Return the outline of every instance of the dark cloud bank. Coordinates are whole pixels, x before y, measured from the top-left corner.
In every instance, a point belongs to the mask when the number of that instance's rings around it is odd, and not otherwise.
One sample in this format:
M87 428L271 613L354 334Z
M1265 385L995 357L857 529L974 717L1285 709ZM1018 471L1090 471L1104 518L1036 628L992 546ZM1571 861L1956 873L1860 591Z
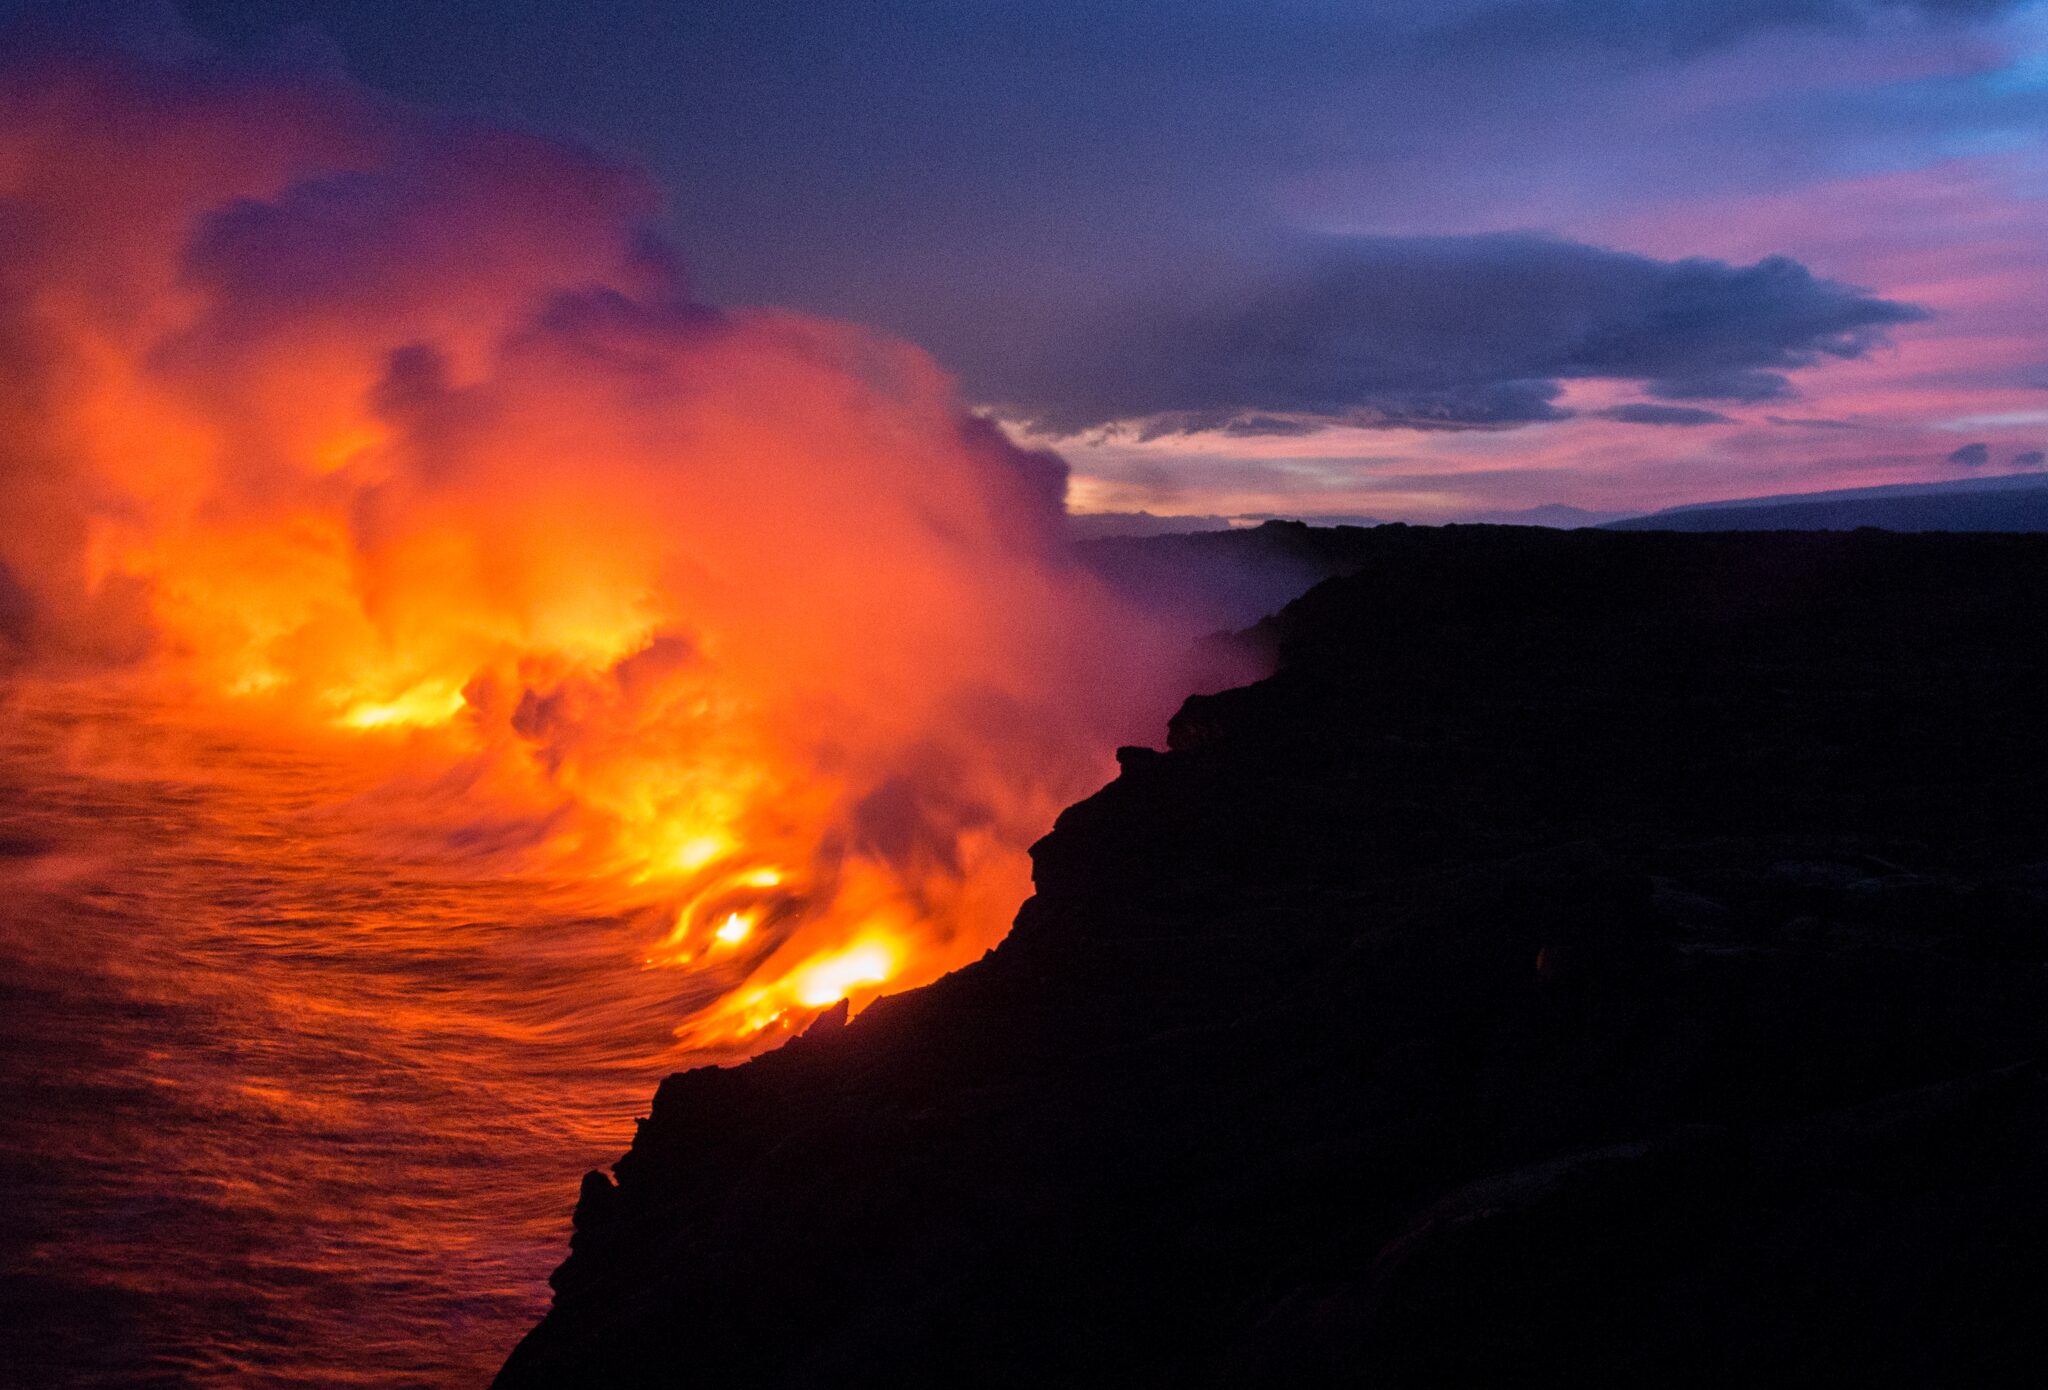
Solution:
M1652 403L1628 403L1597 412L1598 417L1625 423L1673 426L1695 426L1730 422L1730 417L1717 411L1695 407L1664 405Z
M1952 465L1975 469L1987 466L1991 461L1991 446L1984 442L1973 442L1957 448L1947 456L1947 461ZM2041 468L2048 459L2048 454L2038 449L2015 452L2010 461L2011 468L2020 471L2029 471Z
M1595 378L1633 382L1664 401L1754 403L1792 395L1786 372L1865 354L1893 327L1920 319L1923 311L1815 275L1795 261L1776 256L1745 267L1702 258L1668 261L1536 235L1500 234L1460 237L1333 237L1300 244L1255 267L1239 263L1099 319L1069 337L1052 339L1005 379L970 381L971 387L1048 434L1071 434L1133 420L1149 435L1220 429L1235 433L1300 432L1305 422L1436 429L1503 428L1566 417L1557 403L1564 381ZM1700 425L1726 419L1708 407L1641 404L1609 409L1607 418L1652 425Z
M544 0L496 9L347 0L184 0L197 39L240 53L271 52L308 25L353 72L399 96L578 133L648 164L676 196L668 214L708 300L786 304L882 327L933 349L978 399L1060 435L1136 420L1138 433L1301 434L1332 424L1496 429L1563 417L1562 384L1587 377L1639 383L1645 398L1610 417L1647 426L1707 425L1725 408L1794 398L1787 372L1860 353L1915 311L1813 276L1795 262L1664 261L1537 236L1409 236L1483 226L1513 190L1561 176L1625 205L1665 186L1773 187L1788 168L1866 158L1868 82L1772 106L1762 96L1673 125L1666 87L1704 54L1834 34L1846 60L1864 32L1943 34L2012 9L2011 0L1389 0L1371 5L1253 3L1090 5L1058 0L991 6L900 0L857 6ZM1304 237L1293 227L1377 215L1380 237ZM1919 96L1885 120L1945 131L1955 115Z

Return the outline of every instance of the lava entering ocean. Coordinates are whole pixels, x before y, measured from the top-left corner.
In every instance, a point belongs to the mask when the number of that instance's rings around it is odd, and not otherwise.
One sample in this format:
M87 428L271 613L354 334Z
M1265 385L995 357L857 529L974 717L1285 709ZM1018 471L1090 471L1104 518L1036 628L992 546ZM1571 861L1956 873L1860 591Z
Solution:
M946 375L917 349L843 323L697 303L651 225L659 202L646 182L578 151L520 134L442 121L336 81L48 56L15 64L0 89L0 614L15 701L55 703L116 690L126 713L392 765L386 793L356 804L376 836L464 845L482 874L511 857L644 916L645 965L691 971L696 1002L677 1032L692 1047L754 1046L831 1003L936 976L992 944L1029 886L1024 848L1101 775L1111 745L1157 725L1170 685L1166 643L1059 552L1064 467L964 412Z

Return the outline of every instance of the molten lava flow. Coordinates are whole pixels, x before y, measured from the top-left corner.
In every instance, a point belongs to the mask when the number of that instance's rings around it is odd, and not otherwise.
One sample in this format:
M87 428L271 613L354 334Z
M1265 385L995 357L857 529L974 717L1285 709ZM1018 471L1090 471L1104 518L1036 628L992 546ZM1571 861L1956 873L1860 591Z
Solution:
M1159 645L1064 561L1057 544L1063 468L963 413L949 380L920 351L851 326L772 311L719 311L694 302L649 225L658 204L642 181L574 151L516 134L446 125L333 82L268 81L74 58L19 61L0 78L0 483L0 623L24 690L88 680L189 723L331 750L337 740L401 768L385 794L360 806L382 835L474 846L479 873L510 853L647 920L645 965L689 973L680 1035L696 1046L747 1045L832 1003L931 977L989 946L1029 887L1024 847L1102 774L1105 751L1162 714Z

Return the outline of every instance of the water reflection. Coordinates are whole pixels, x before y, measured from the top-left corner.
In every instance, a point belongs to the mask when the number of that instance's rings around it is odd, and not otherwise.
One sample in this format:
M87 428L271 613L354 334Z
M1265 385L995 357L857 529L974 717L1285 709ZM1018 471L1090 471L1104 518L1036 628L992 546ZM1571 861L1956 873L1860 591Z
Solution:
M215 742L167 759L121 741L177 737L113 711L12 711L0 764L0 1379L26 1384L480 1384L542 1307L580 1172L617 1156L659 1076L685 1062L672 1037L687 977L632 968L646 948L646 923L578 900L572 887L475 873L473 860L444 846L367 850L370 770ZM167 778L162 765L204 770Z

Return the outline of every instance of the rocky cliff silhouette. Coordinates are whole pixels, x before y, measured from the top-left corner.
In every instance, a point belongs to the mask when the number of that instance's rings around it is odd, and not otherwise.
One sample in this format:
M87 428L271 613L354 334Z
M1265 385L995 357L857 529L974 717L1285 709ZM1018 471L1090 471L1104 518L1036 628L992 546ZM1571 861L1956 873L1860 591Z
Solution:
M2048 537L1676 534L1389 528L1351 536L1354 565L1260 627L1281 668L1260 684L1187 702L1162 753L1126 749L1117 781L1067 812L1035 852L1037 889L1010 938L978 964L738 1067L671 1076L612 1180L586 1179L553 1310L507 1362L500 1386L1855 1384L2037 1383L2048 1364L2048 1072Z

